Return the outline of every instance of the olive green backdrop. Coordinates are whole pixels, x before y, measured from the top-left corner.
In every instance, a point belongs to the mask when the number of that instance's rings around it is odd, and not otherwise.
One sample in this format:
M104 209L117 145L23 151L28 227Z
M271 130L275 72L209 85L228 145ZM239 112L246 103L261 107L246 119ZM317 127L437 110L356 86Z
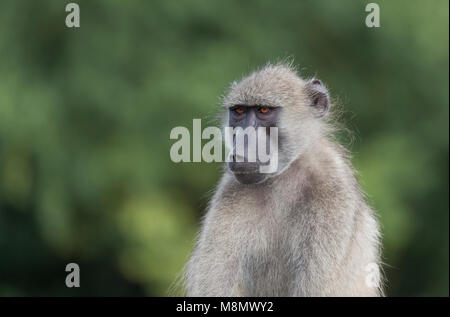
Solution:
M0 5L0 295L62 295L140 295L165 296L189 255L199 223L212 189L220 176L221 165L217 163L174 164L169 157L170 129L182 125L191 128L193 118L211 118L228 83L264 63L286 57L293 58L304 76L318 75L331 89L331 93L346 111L342 119L355 138L342 138L351 150L361 183L382 223L385 270L388 281L387 295L441 296L449 294L449 185L448 181L449 109L449 42L448 1L377 1L381 10L381 28L365 27L365 1L93 1L79 0L82 27L72 30L65 26L65 1L47 1L1 0ZM81 288L65 288L65 264L77 262L81 269ZM176 287L171 294L180 294Z

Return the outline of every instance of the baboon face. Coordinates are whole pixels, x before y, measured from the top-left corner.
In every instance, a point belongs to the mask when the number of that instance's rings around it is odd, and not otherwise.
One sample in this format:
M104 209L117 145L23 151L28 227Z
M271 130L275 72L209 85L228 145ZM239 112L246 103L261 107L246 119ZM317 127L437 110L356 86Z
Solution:
M273 107L261 105L254 106L242 105L236 105L228 109L228 117L229 127L234 128L240 128L242 133L233 135L233 149L231 153L231 159L228 163L228 168L235 176L238 181L244 184L250 184L259 183L265 180L271 173L262 172L261 166L267 166L270 162L264 161L257 155L259 151L264 151L267 153L274 150L270 143L271 139L271 127L276 128L282 108L278 107ZM243 137L241 144L241 149L238 150L239 144L238 137ZM265 137L265 141L262 137L261 136Z
M244 136L238 143L239 133L233 134L232 147L227 167L239 182L246 184L260 183L271 177L284 171L288 165L317 140L326 126L325 121L321 118L327 113L329 106L329 98L327 90L320 80L315 79L303 80L291 67L284 65L269 65L232 84L223 102L227 110L226 127L239 128ZM269 163L261 160L260 153L270 154L270 166L276 159L276 170L261 172L261 168ZM272 137L276 133L276 146L273 148ZM255 136L250 133L252 129L256 129ZM277 128L274 134L272 128Z

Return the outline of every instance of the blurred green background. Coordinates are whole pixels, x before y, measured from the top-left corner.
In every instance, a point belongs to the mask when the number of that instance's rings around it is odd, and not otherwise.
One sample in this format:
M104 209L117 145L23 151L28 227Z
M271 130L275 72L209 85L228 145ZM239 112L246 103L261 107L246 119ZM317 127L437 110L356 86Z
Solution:
M292 57L304 76L316 75L324 81L346 111L342 119L355 136L354 142L349 144L361 183L382 223L385 270L388 279L387 296L449 296L449 155L449 42L448 1L377 1L381 11L381 28L366 28L364 7L369 1L153 1L77 1L81 10L81 28L72 30L65 26L65 1L1 0L0 5L0 296L29 295L126 295L165 296L189 255L199 222L221 170L220 163L173 163L169 157L169 150L174 141L169 139L170 129L182 125L191 129L193 117L209 120L218 108L219 98L230 81L267 62ZM70 289L65 286L65 265L70 262L79 263L81 270L81 288Z

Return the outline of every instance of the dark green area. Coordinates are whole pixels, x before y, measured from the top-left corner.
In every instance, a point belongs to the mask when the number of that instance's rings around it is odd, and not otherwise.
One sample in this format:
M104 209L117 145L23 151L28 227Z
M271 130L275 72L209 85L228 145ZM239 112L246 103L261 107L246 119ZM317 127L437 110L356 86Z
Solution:
M65 28L65 1L0 1L0 295L165 295L187 258L211 190L219 178L221 167L218 163L174 164L169 157L169 133L174 126L192 127L192 118L211 118L228 83L266 62L292 57L304 76L318 75L331 89L331 93L346 111L342 119L356 137L350 146L361 183L382 223L387 295L441 296L449 294L449 197L448 168L449 124L448 1L376 1L381 7L381 28L366 28L365 1L92 1L80 0L81 29ZM81 289L65 288L65 264L75 262L81 266Z

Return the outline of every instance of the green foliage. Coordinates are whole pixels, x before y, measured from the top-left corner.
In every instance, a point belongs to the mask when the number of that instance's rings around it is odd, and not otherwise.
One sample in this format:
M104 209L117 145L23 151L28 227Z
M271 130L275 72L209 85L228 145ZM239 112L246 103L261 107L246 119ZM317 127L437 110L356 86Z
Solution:
M356 1L205 1L77 1L81 9L81 29L65 28L65 2L10 0L0 2L0 250L0 295L166 295L186 261L210 193L220 174L220 165L203 163L175 164L169 160L170 130L179 125L191 127L193 118L211 119L217 109L219 97L230 81L266 62L288 57L293 58L304 76L318 75L332 89L332 93L346 111L342 121L357 135L351 148L361 182L382 222L385 266L388 282L388 295L448 295L449 208L448 161L449 100L448 89L448 1L377 1L381 10L381 28L365 27L365 3ZM65 264L75 262L81 266L81 289L65 288Z

